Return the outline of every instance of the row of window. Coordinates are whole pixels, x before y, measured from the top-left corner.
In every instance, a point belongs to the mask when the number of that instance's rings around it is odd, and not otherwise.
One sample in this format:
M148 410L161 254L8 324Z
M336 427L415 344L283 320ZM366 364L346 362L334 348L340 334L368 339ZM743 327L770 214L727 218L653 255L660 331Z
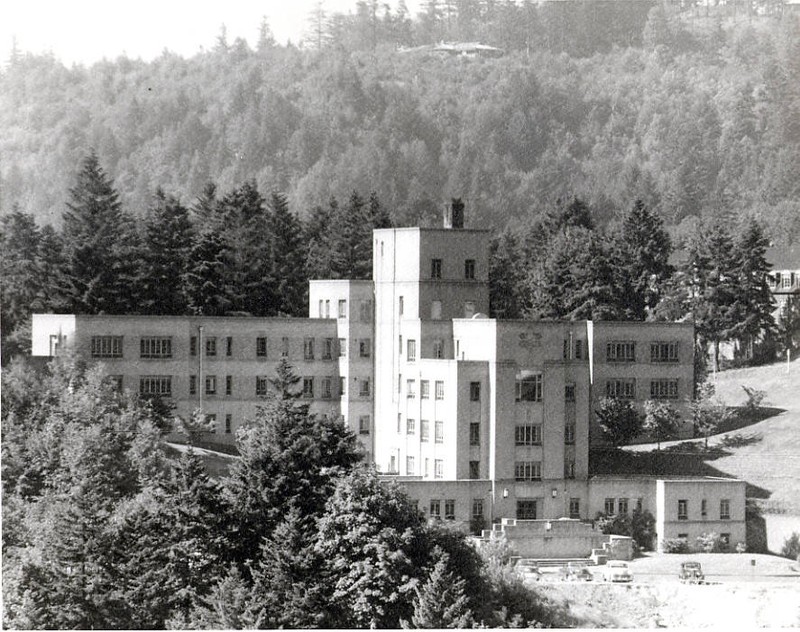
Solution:
M430 277L433 279L442 279L443 260L439 258L431 258L431 272ZM475 279L475 266L476 262L475 259L466 259L464 262L464 279L471 280Z
M420 380L420 399L430 399L430 380ZM444 400L444 381L438 380L434 382L435 389L434 392L434 396L436 400ZM408 379L406 382L406 394L407 398L416 398L416 380L412 379ZM398 374L398 392L401 392L402 382L402 374Z
M434 300L431 304L431 320L440 320L442 317L442 305L440 300ZM475 301L470 300L463 303L463 318L472 318L476 312L476 305ZM404 316L404 296L398 296L398 316Z
M688 499L678 499L677 516L678 520L689 520L689 503ZM727 520L731 518L730 509L730 499L721 499L719 502L719 520ZM706 499L701 499L700 514L702 518L708 518L708 504Z
M430 421L425 419L421 419L419 428L420 438L421 442L428 442L430 439ZM434 443L444 443L444 421L434 421ZM405 425L406 435L415 435L417 431L416 424L416 420L412 418L407 418ZM402 414L398 413L397 429L398 433L402 432Z
M543 377L541 373L525 372L517 376L515 387L515 401L541 402L543 398ZM469 387L469 399L476 402L481 400L481 382L470 382ZM406 397L410 399L417 398L416 379L406 379ZM420 399L430 399L430 380L420 380ZM575 387L573 383L565 384L565 402L575 402ZM435 381L435 399L439 400L444 399L444 381ZM402 387L402 374L398 374L398 394Z
M417 351L416 340L412 339L406 339L406 360L410 362L417 360ZM444 358L444 343L443 339L434 339L432 342L432 359L440 359ZM403 336L399 334L398 341L399 354L402 355L404 350L403 345Z
M520 482L542 481L541 470L541 461L515 461L514 472L515 481ZM564 462L564 479L575 479L575 462L573 458L567 457Z
M609 515L621 515L629 513L630 500L637 511L642 511L642 499L640 498L631 499L625 498L605 498L604 505L604 512Z
M371 419L369 415L363 415L359 417L359 434L364 435L369 435L371 430ZM231 434L232 430L232 414L225 414L224 421L225 422L224 429L225 434ZM215 413L210 413L205 415L206 422L212 424L213 428L212 432L217 432L216 424L217 416Z
M359 300L359 310L358 319L362 322L372 322L372 302L369 300ZM331 318L331 301L328 299L320 299L318 302L318 318ZM347 299L338 299L337 304L337 318L348 318Z
M455 499L447 499L443 500L437 499L431 499L429 502L429 518L440 521L443 517L446 520L455 520L456 510L456 503ZM471 506L471 513L470 515L473 520L484 518L484 498L472 499ZM444 507L444 514L442 514L442 507Z
M606 358L607 362L636 362L636 342L632 341L611 341L606 344ZM656 341L649 344L650 352L650 362L657 363L677 363L679 360L677 341Z
M330 360L336 357L345 357L347 350L347 340L343 338L323 338L318 349L316 339L312 337L304 337L303 360L314 360L318 351L320 359ZM140 359L165 359L173 357L172 336L145 336L140 338ZM96 358L123 358L123 336L100 335L91 337L91 357ZM268 337L260 336L255 338L255 350L257 358L268 358ZM204 338L205 356L215 358L218 354L218 339L212 336ZM371 338L357 340L359 358L371 358ZM289 337L282 337L279 348L275 352L281 357L289 357ZM233 356L233 337L224 337L225 356ZM197 356L198 338L193 335L190 339L190 356Z
M663 400L673 400L679 398L678 382L678 378L667 378L665 379L656 379L650 380L650 399ZM606 397L632 400L636 399L636 382L635 378L626 378L624 379L612 379L606 381Z
M306 398L320 398L325 399L346 394L346 379L342 377L318 377L308 376L302 378L302 396ZM141 376L139 392L144 395L154 395L168 397L172 396L172 376ZM217 375L205 375L204 380L204 394L209 395L217 395L219 386ZM269 378L265 376L255 376L255 396L266 396L269 390ZM368 398L371 394L371 379L367 378L358 378L358 396ZM197 375L189 375L189 395L196 395L198 388ZM225 395L230 397L233 393L234 376L225 376ZM114 381L121 385L122 376L113 376ZM334 390L335 384L339 387Z

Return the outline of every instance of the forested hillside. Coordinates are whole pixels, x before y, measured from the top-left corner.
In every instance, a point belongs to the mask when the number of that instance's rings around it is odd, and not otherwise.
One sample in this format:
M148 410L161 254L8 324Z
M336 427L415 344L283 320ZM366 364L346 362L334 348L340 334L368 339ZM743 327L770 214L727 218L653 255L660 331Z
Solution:
M772 9L759 15L704 8L681 13L667 5L640 2L498 3L465 0L427 3L426 13L412 19L403 8L388 11L376 2L360 2L355 15L318 16L303 47L275 45L265 23L255 50L242 41L227 42L223 33L211 48L186 60L167 51L152 63L124 58L66 69L56 58L15 53L0 74L0 204L5 215L16 206L41 222L59 225L82 160L94 148L100 163L115 183L123 210L144 218L157 188L190 206L210 182L226 193L253 179L259 191L286 193L289 207L304 220L332 197L346 201L353 191L374 192L396 225L438 222L439 208L453 196L465 200L469 225L500 229L541 216L558 199L583 198L600 227L639 197L680 237L698 217L734 219L752 214L761 219L772 240L785 243L800 239L800 29L795 16ZM450 57L412 48L444 39L476 40L505 50L498 58Z

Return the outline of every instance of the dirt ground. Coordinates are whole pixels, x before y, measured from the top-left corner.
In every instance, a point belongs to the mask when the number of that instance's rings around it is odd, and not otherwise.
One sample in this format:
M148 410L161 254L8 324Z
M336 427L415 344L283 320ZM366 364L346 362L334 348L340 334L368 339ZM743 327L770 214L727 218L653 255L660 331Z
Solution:
M557 581L557 572L545 572L543 580L534 584L538 593L565 609L571 624L583 627L652 628L656 627L750 629L769 627L800 627L800 573L790 560L774 556L743 554L656 555L652 554L629 563L635 579L631 584L606 584L599 581L580 583ZM681 562L689 559L701 562L708 581L706 585L685 585L678 582L677 574Z

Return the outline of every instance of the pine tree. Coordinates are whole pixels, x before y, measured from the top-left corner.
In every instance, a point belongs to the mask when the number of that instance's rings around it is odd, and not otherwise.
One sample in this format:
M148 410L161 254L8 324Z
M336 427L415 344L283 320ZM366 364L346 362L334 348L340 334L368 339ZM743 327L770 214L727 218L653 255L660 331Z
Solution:
M331 227L334 219L338 214L338 202L332 197L327 207L318 206L313 209L304 225L305 240L307 244L305 265L308 278L313 279L328 279L333 278L332 268L333 250Z
M142 289L141 308L144 313L153 314L179 315L186 313L188 307L183 282L186 276L189 251L192 239L191 226L187 209L175 197L166 195L160 187L156 192L144 223L141 275L142 279L140 285Z
M615 274L617 290L626 318L634 320L645 320L659 302L663 287L673 272L669 259L672 249L669 234L663 229L663 221L646 207L641 200L637 200L622 222L619 231L613 234L611 259Z
M371 279L371 270L372 254L371 250L372 236L371 231L372 227L365 202L355 190L346 205L340 209L338 215L334 216L331 231L332 262L331 263L333 278L344 279Z
M528 307L528 302L525 293L525 270L522 251L516 234L507 228L490 242L489 280L491 316L497 318L514 319L521 318Z
M392 228L393 224L390 215L380 203L376 192L372 191L370 194L368 204L368 214L371 226L374 229Z
M772 267L766 260L766 251L769 243L759 223L751 218L745 222L735 243L735 257L734 261L737 289L735 306L737 322L732 329L731 335L751 343L762 335L774 333L775 324L772 314L774 303L768 280L768 275Z
M232 306L233 300L229 292L226 270L230 264L226 245L222 236L213 228L206 228L196 236L188 255L187 271L183 283L188 301L188 308L191 314L214 315L222 315Z
M465 580L454 574L449 568L449 555L438 548L434 553L437 560L424 583L415 588L415 597L413 601L414 613L411 620L412 625L403 627L422 629L464 628L472 627L472 613L468 605L469 601L465 593Z
M270 212L269 221L272 240L270 251L270 274L274 280L275 310L278 315L299 316L307 314L307 306L305 298L307 290L307 278L305 272L305 258L303 250L302 226L296 215L290 212L286 195L279 193L272 193L270 201Z
M99 164L98 156L93 151L84 159L75 185L70 191L70 200L67 204L68 209L64 214L64 239L68 273L67 288L72 310L78 313L127 313L135 310L136 303L135 288L131 287L134 276L135 256L131 256L135 243L133 225L123 212L113 183Z
M276 374L274 378L270 378L269 381L273 388L278 399L285 400L297 400L301 394L298 390L297 386L302 378L295 372L294 368L285 357L282 357L275 370Z

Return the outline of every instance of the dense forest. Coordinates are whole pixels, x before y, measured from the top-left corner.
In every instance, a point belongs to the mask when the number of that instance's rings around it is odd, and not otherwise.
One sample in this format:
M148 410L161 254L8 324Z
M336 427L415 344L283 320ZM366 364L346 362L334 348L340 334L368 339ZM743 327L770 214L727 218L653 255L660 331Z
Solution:
M470 226L500 229L538 217L558 199L583 198L596 220L602 226L640 197L679 239L691 232L698 217L734 221L749 214L762 220L772 241L787 243L800 239L800 37L796 14L780 11L781 3L749 5L733 2L717 7L672 3L580 1L536 4L474 0L431 0L417 16L367 0L348 15L311 15L308 35L300 45L276 45L266 23L252 25L258 44L227 40L223 29L214 45L187 60L167 51L151 62L123 57L68 69L55 58L15 52L0 74L0 182L4 215L16 207L43 223L60 225L77 167L92 147L116 184L123 209L143 218L157 188L189 205L211 183L226 192L252 180L261 192L283 191L291 208L303 219L331 198L346 200L353 191L375 192L396 225L437 223L441 205L452 196L466 201ZM442 56L424 46L444 39L480 42L503 49L501 57Z

